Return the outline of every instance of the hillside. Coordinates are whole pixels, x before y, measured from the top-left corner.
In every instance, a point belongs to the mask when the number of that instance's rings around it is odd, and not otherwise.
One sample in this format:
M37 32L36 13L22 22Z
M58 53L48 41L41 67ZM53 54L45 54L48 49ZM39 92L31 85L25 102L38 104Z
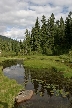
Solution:
M5 36L0 35L0 39L5 40L9 40L12 39Z
M16 40L14 40L5 36L0 35L0 49L2 52L2 56L13 55L17 55L17 54L19 51L19 42Z

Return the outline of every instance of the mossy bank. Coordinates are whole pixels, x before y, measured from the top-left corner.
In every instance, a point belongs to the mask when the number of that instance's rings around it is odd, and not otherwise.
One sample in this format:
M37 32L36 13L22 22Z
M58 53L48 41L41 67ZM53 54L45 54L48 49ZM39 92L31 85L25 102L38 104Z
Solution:
M20 85L18 84L17 83L15 80L11 80L7 77L3 75L2 68L4 67L0 66L0 108L12 108L13 106L15 97L20 90L24 88Z

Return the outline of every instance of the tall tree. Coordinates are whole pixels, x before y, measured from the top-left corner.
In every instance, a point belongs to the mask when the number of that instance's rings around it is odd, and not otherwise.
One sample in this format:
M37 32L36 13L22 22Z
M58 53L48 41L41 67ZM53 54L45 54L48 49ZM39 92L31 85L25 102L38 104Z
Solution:
M31 41L30 37L30 33L27 28L25 34L25 39L23 43L24 45L24 50L25 54L30 54L31 50L30 39Z
M48 20L48 38L49 42L48 42L50 50L51 50L53 54L54 51L54 42L55 30L55 23L54 25L55 21L54 23L55 18L53 13L52 13L50 18Z
M41 51L40 44L41 40L40 33L40 25L38 20L38 16L35 23L35 25L32 29L31 34L31 38L32 44L31 42L32 46L32 51L35 51L40 52Z
M58 55L58 54L62 54L63 53L65 49L64 50L65 38L65 26L63 18L61 16L60 21L58 20L56 21L55 28L56 32L55 32L54 45L55 49L54 53Z
M69 14L65 21L65 33L66 45L67 48L70 49L72 45L72 12L69 12Z
M47 53L47 48L48 42L47 44L48 37L47 24L46 18L43 14L41 22L42 23L41 30L41 34L40 32L41 36L41 43L42 53L45 54Z

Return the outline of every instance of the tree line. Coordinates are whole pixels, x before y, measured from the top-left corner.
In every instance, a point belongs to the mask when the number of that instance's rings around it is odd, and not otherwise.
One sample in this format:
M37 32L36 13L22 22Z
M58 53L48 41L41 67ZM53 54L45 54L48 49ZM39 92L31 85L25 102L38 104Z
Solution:
M6 41L3 42L0 38L0 41L2 46L0 46L1 51L2 50L5 50L12 51L16 53L16 55L20 54L22 55L33 54L37 54L52 55L58 55L62 54L67 53L72 49L72 12L69 12L69 13L65 20L61 17L59 20L55 20L55 17L53 13L51 15L47 20L44 14L42 17L41 22L39 22L39 18L37 16L37 18L34 25L31 30L32 31L28 31L28 29L26 29L25 36L24 40L19 42L15 40L9 39L7 43L6 42Z
M24 48L26 52L27 53L36 52L34 53L39 53L47 55L59 55L65 53L67 53L72 47L72 12L69 12L68 16L66 18L64 22L64 19L62 17L58 20L55 20L55 17L53 13L51 15L49 18L49 19L46 20L46 18L43 14L41 21L41 27L40 25L39 18L37 17L34 27L32 27L31 34L26 28L25 37L26 37L24 41L23 42L25 47Z
M3 56L9 56L7 55L11 56L9 55L13 56L18 55L18 53L20 49L20 42L19 42L16 40L14 40L10 38L0 35L0 50Z

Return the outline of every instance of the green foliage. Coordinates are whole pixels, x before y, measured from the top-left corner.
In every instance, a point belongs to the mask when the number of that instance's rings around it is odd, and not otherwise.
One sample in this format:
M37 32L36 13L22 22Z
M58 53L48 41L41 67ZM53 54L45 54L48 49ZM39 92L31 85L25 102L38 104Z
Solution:
M11 53L12 51L12 56L17 55L15 56L20 55L27 55L36 54L40 53L38 54L49 55L61 55L69 52L72 48L72 12L69 12L68 16L66 18L64 22L64 19L62 17L58 20L56 21L53 12L51 15L46 21L46 18L44 14L42 17L41 22L39 22L39 18L37 16L37 18L34 25L31 30L31 32L26 29L24 41L23 39L23 43L20 39L20 42L16 40L11 39L4 36L0 36L0 49L3 53L4 50L6 55L3 54L3 56L11 55L6 53L6 52L10 52ZM1 57L1 53L0 55Z
M25 55L32 53L31 52L31 48L30 41L31 41L30 37L30 33L26 28L25 36L25 40L23 42L24 49L23 50Z
M24 61L24 66L26 67L33 68L44 69L42 68L52 70L58 72L63 72L64 76L67 77L72 77L72 67L71 69L72 65L68 60L68 58L67 60L65 56L65 58L62 56L57 57L59 56L38 56L34 55L36 56L26 56L25 60Z
M49 48L45 48L46 52L45 50L46 55L48 55L48 56L53 54L52 50Z
M8 38L4 36L2 36L0 34L0 52L1 50L0 56L6 56L4 57L11 56L17 56L18 54L18 53L22 52L23 46L23 44L20 40L20 42L16 40L10 39L12 38Z
M41 42L40 29L40 25L38 20L38 16L35 23L35 25L32 29L31 34L31 50L34 51L40 52L40 51L41 47L40 49Z
M3 75L2 68L0 65L0 108L12 108L13 106L15 97L20 90L24 88L20 85L19 86L15 80L11 80L7 78L7 77Z
M71 17L72 13L71 11L65 21L64 20L61 16L60 20L55 21L55 18L53 12L51 15L49 18L49 19L46 20L46 18L43 14L41 21L41 27L38 20L38 16L35 23L35 25L36 26L32 27L30 38L29 41L30 39L30 44L28 46L30 45L31 50L30 51L30 52L34 51L32 52L38 52L45 55L58 55L66 53L69 53L67 52L71 49L72 45L72 15Z
M6 57L10 56L11 57L16 56L16 52L11 51L7 51L6 53L6 51L2 51L1 55L2 57Z
M71 48L72 44L72 12L69 12L68 16L65 21L65 38L66 46L69 50Z

